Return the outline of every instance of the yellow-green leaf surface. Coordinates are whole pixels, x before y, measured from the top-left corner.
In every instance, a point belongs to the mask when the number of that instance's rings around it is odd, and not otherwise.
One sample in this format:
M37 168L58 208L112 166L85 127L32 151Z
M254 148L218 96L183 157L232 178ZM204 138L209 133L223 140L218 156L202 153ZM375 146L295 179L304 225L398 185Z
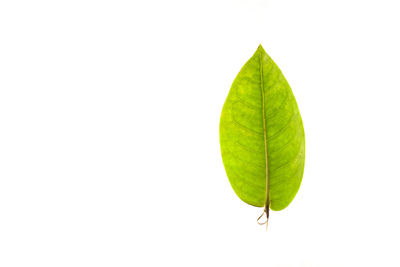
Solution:
M278 67L260 45L255 53L242 68L233 83L223 107L220 122L220 142L222 157L225 169L231 185L238 197L250 205L269 208L273 210L281 210L288 206L298 192L302 179L305 160L305 140L303 124L295 98L289 85Z

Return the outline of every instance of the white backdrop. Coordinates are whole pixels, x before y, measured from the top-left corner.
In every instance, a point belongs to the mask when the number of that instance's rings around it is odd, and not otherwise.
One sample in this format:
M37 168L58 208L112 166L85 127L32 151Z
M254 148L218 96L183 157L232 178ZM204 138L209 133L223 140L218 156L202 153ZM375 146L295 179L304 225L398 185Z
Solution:
M290 0L159 0L155 1L0 1L0 266L284 266L400 266L399 251L400 226L399 166L400 26L399 1L338 0L334 1ZM218 130L220 113L231 84L242 66L258 47L260 42L282 70L294 92L303 118L306 135L306 166L302 185L295 199L286 210L271 213L268 232L255 221L262 210L241 202L230 187L220 156Z

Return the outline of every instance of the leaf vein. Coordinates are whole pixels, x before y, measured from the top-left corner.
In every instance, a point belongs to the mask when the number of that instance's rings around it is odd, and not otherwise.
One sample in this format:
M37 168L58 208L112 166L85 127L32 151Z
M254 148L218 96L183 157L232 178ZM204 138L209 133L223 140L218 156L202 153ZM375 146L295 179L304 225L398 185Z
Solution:
M233 115L232 118L232 123L244 129L259 135L263 135L263 133L258 132L244 125L243 125L237 121L236 120Z
M292 158L278 167L273 170L272 172L274 172L284 167L294 161L298 156L300 152L303 145L301 144L298 149L298 150Z
M230 148L225 147L226 152L230 153L234 158L245 163L250 165L253 166L263 169L264 169L264 166L259 165L254 163L255 162L250 162L242 159L241 157L237 156L234 152L229 149Z
M286 124L278 131L273 135L269 137L270 140L273 139L281 134L285 129L289 127L289 126L293 120L294 116L295 118L296 113L294 112Z

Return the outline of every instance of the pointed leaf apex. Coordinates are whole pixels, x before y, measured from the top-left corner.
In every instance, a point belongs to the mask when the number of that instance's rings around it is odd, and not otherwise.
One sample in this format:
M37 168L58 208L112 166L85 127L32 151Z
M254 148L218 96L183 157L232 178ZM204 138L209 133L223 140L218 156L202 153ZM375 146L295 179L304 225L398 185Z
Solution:
M261 44L258 46L257 52L258 51L262 53L266 53L264 49Z

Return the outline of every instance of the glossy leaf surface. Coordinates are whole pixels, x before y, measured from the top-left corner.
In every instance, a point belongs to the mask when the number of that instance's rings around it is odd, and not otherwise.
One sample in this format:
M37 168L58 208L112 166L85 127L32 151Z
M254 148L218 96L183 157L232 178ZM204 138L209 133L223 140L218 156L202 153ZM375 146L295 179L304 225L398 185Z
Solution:
M302 179L305 160L305 139L303 125L296 101L289 85L278 67L260 45L255 53L242 68L233 83L223 107L220 122L220 142L222 157L225 169L231 185L238 197L248 204L260 207L267 205L273 210L282 210L290 204L299 189Z

